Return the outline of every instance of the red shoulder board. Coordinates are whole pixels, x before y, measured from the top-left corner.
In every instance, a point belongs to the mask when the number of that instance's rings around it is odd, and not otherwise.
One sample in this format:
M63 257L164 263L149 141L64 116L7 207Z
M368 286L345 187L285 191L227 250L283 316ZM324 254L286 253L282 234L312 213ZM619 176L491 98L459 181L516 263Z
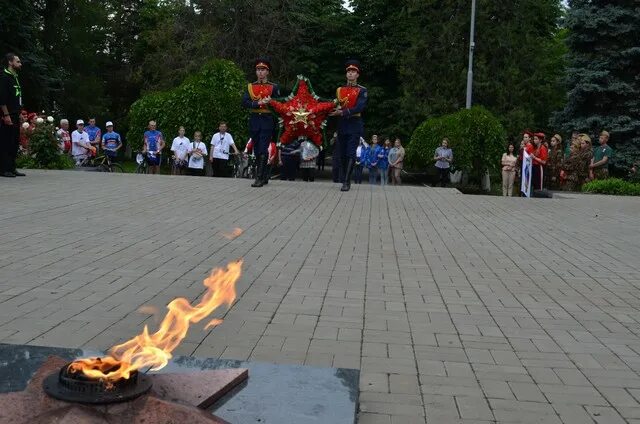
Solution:
M349 109L356 106L358 97L360 93L360 87L356 86L342 86L337 89L337 98L341 107Z

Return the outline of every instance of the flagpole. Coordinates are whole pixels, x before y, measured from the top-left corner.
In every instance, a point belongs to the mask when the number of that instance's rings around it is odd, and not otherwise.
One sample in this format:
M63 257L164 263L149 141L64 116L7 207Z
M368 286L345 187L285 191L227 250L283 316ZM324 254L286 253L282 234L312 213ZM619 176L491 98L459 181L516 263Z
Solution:
M475 24L476 4L476 0L472 0L470 36L469 55L469 60L467 80L466 107L468 109L470 109L472 105L473 77L473 61L475 45Z

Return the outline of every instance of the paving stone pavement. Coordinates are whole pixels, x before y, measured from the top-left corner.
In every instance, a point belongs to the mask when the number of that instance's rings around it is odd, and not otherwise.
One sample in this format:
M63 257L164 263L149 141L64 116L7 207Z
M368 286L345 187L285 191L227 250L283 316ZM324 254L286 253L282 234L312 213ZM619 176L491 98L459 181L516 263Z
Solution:
M251 189L248 180L109 174L62 171L29 171L27 177L0 182L0 342L105 349L136 334L144 323L154 327L159 318L140 306L163 307L179 295L193 300L203 293L202 280L213 268L240 257L245 258L244 273L238 285L238 300L228 312L219 313L225 322L209 332L195 325L177 354L361 369L360 424L465 423L640 423L640 204L639 199L566 194L552 200L465 196L451 189L355 186L350 193L341 193L333 183L273 182L263 189ZM223 236L236 226L245 232L231 241Z

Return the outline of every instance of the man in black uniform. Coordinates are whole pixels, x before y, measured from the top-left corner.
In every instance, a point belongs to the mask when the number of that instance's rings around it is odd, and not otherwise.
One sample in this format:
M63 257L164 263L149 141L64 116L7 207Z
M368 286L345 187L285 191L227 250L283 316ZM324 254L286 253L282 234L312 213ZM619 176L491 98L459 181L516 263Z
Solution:
M340 180L343 184L340 191L349 191L350 189L352 171L355 165L357 148L360 142L360 138L364 136L364 126L361 116L367 104L368 93L366 88L358 84L358 78L360 74L361 67L359 61L355 60L348 60L345 65L347 83L338 88L336 96L340 106L330 115L338 117L337 145L333 148L337 147L338 154L341 160L340 175Z
M257 169L255 181L251 187L260 187L268 183L267 168L268 147L273 138L275 125L273 116L268 107L271 98L280 96L279 86L267 80L272 66L267 58L256 59L255 67L256 71L257 81L253 83L248 84L242 100L242 105L246 108L250 110L249 125L250 136L253 142L253 150L257 160Z
M21 62L19 57L12 53L8 53L5 57L5 66L0 77L0 113L3 117L0 121L0 176L7 177L25 176L25 174L21 173L16 170L16 158L19 145L20 127L19 115L22 107L22 96L21 87L19 83L17 73L21 68Z

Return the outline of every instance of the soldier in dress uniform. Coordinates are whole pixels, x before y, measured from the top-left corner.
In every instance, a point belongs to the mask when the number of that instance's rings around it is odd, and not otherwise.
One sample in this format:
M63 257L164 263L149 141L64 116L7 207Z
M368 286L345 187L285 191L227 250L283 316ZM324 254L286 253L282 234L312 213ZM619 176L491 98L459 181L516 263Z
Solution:
M247 89L243 96L242 106L250 110L249 125L250 136L253 141L254 154L256 155L257 167L256 177L252 187L261 187L265 184L267 176L267 171L268 147L272 140L275 126L274 119L271 112L267 106L272 97L280 97L279 86L267 80L271 69L271 65L269 60L265 58L256 59L255 66L257 81L248 84Z
M340 180L343 184L340 191L350 191L351 176L356 160L356 151L361 138L364 134L364 127L361 115L366 106L368 94L366 88L358 84L358 77L360 76L361 68L360 63L356 60L350 60L345 63L347 83L337 89L337 99L340 105L330 116L337 116L339 120L338 125L338 140L335 152L339 155L341 162Z

